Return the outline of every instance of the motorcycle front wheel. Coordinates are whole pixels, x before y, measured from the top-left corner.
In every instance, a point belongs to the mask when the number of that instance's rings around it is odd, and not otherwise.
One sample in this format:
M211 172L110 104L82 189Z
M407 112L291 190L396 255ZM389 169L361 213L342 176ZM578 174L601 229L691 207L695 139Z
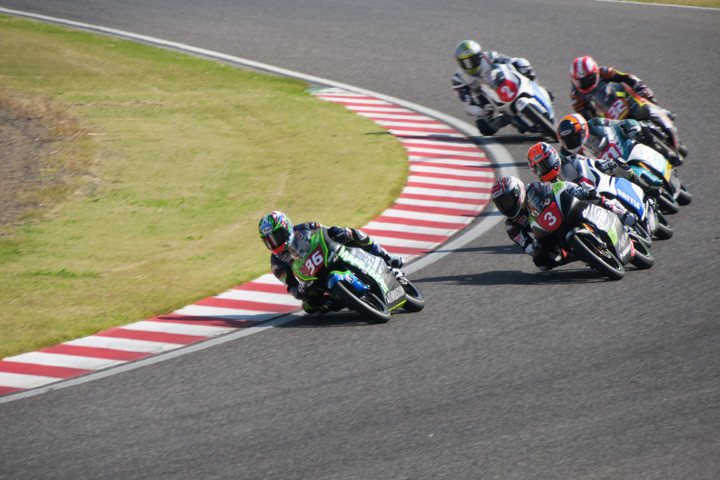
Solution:
M403 306L404 309L409 312L418 312L424 308L425 302L423 294L408 280L405 277L400 283L406 295L406 300Z
M569 246L575 255L582 261L605 276L612 280L619 280L623 278L625 272L623 264L616 256L606 249L600 249L595 245L595 241L580 234L575 234L568 239Z
M692 195L687 188L683 185L680 186L680 191L678 192L677 201L679 205L684 206L690 204L692 201Z
M544 116L532 105L528 105L521 111L522 115L526 116L532 123L539 127L543 135L549 137L553 142L557 141L557 136L552 122Z
M379 298L369 290L363 293L358 293L351 287L346 286L341 280L332 287L332 293L336 296L349 308L367 317L374 323L387 323L390 319L391 315L386 303Z
M650 269L654 264L654 259L647 246L637 236L634 232L629 234L630 239L633 242L634 252L633 258L629 262L638 269Z
M667 191L663 190L658 198L658 207L662 213L671 214L675 214L679 212L679 206L676 200Z
M672 228L669 224L666 218L658 211L656 213L658 226L654 233L655 237L659 239L663 240L671 238L674 232Z

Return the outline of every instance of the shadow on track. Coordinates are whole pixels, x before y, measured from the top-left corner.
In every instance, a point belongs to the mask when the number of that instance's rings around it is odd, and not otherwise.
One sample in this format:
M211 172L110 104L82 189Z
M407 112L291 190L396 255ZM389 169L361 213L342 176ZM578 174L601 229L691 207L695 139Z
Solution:
M308 328L369 327L379 325L368 320L358 313L346 309L338 312L310 315L304 315L293 321L278 326L275 328ZM393 312L391 322L411 313L403 310Z
M456 285L486 286L493 285L522 285L545 284L566 284L591 283L600 283L608 281L597 272L587 268L574 268L562 267L548 272L526 272L514 270L499 270L480 272L472 274L453 275L438 277L427 277L422 279L414 280L415 283L435 282Z

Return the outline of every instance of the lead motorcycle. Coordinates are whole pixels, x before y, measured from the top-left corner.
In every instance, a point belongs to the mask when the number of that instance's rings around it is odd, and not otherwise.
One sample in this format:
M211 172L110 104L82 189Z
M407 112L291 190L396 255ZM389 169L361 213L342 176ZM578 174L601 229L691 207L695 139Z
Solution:
M482 90L482 94L490 101L494 108L493 118L503 114L510 118L512 124L521 132L529 131L535 133L539 133L555 141L557 139L554 127L555 117L551 96L546 89L538 84L535 80L531 80L518 72L512 64L495 64L488 75L489 83L480 81L472 88L478 88Z
M536 239L542 244L559 244L587 265L612 280L619 280L624 277L625 265L631 264L640 269L652 268L654 260L647 246L632 232L626 231L618 217L612 212L592 204L580 200L566 190L564 182L534 182L527 187L527 202L531 217L531 227Z
M296 234L286 247L295 260L292 266L293 273L309 289L316 289L327 294L331 300L339 300L344 306L365 316L375 323L385 323L390 320L392 311L402 308L410 312L416 312L423 309L425 300L419 289L408 280L400 270L388 267L384 260L359 248L348 247L331 239L326 227L322 227L309 238Z

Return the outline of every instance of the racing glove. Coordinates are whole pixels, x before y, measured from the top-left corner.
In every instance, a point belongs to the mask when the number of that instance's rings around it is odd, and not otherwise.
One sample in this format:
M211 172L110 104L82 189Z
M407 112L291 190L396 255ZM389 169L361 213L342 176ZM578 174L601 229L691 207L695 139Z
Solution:
M649 100L654 102L654 94L652 90L643 83L638 81L632 89L639 95Z
M352 231L348 228L344 228L333 226L328 229L329 236L341 244L345 244L352 240Z

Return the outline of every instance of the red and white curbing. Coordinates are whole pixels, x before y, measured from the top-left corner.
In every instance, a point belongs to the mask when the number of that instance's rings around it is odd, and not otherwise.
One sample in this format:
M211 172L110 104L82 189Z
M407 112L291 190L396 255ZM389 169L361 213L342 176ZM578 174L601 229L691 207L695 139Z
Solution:
M488 203L490 189L494 179L492 165L482 150L463 134L432 118L380 99L337 88L314 89L313 94L325 100L338 103L386 128L401 141L409 155L410 173L406 186L394 205L362 228L390 252L404 256L408 261L433 250L472 222ZM183 308L169 315L155 317L40 350L6 358L0 362L0 395L35 388L169 351L267 321L297 310L301 306L270 273L255 280Z
M408 152L410 164L410 173L406 186L394 205L362 228L390 252L404 256L409 260L431 251L474 220L487 204L494 177L492 165L482 150L463 134L439 121L378 98L363 95L336 88L314 90L315 95L326 100L338 103L386 128L399 139Z

